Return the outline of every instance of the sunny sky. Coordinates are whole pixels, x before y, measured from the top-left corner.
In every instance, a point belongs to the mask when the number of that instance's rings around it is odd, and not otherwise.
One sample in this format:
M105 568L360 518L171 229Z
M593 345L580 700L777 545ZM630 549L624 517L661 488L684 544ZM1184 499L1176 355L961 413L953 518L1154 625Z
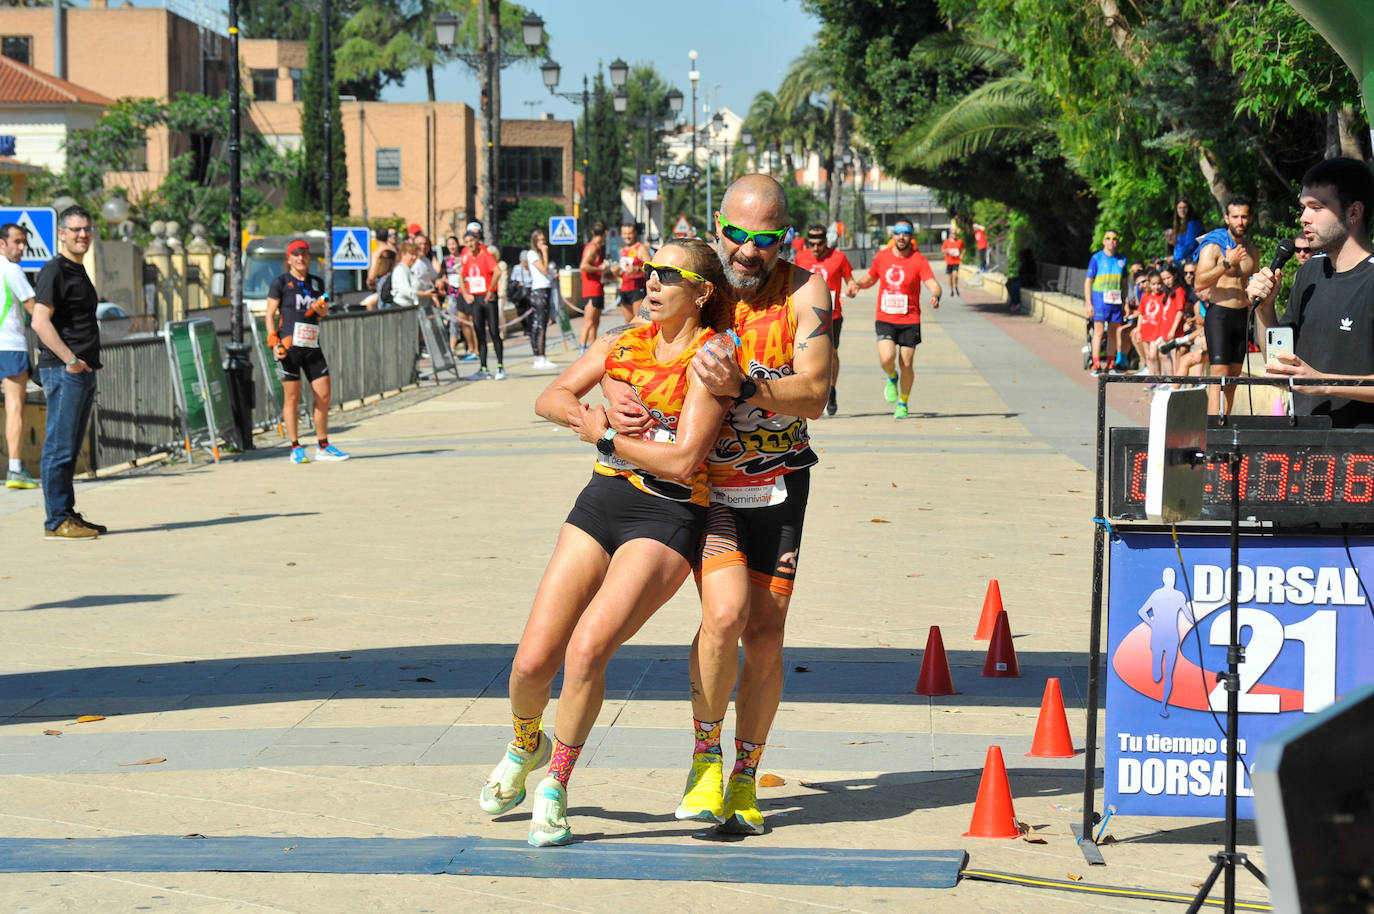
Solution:
M592 78L599 63L605 67L619 56L631 64L651 62L663 77L690 98L689 51L695 49L700 77L697 105L727 106L744 115L754 95L761 90L775 91L791 61L813 41L820 22L802 10L798 0L704 0L665 8L672 11L662 16L627 15L630 5L593 0L524 0L524 5L540 15L550 36L550 56L563 67L559 91L581 91L583 73ZM502 107L505 118L525 118L550 112L559 119L579 118L581 106L549 95L537 64L509 66L502 74ZM476 76L459 62L436 74L436 93L438 101L463 101L477 109L478 95ZM403 86L387 88L382 97L389 101L424 101L426 93L423 71L414 71ZM682 116L691 119L686 104Z

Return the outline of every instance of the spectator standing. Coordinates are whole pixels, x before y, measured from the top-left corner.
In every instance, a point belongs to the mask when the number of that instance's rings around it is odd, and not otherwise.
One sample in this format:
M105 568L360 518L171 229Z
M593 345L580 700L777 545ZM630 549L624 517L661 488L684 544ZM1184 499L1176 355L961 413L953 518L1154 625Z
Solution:
M1175 263L1186 263L1195 259L1199 236L1203 234L1202 222L1197 218L1190 201L1186 198L1180 198L1176 204L1172 226L1174 237L1172 256Z
M401 243L399 260L390 274L390 291L392 302L399 307L412 307L418 304L418 291L413 267L418 257L418 247L412 242L406 241Z
M596 221L591 228L591 238L583 249L580 262L581 290L583 313L583 321L580 335L579 354L583 354L597 338L601 318L605 305L604 271L606 270L605 255L606 227L602 221Z
M442 272L444 276L450 335L450 348L456 351L460 333L467 351L461 359L465 361L476 359L476 338L473 326L472 306L463 292L460 275L466 249L455 235L446 238L446 253L442 261Z
M1092 369L1094 375L1119 367L1124 360L1119 348L1119 327L1123 319L1124 292L1126 273L1126 259L1116 253L1120 235L1114 230L1107 230L1103 237L1103 248L1091 256L1084 284L1084 296L1088 318L1093 322L1091 343ZM1106 364L1102 362L1104 333L1107 341Z
M530 278L531 319L529 333L533 357L532 367L537 370L553 369L557 366L545 356L546 333L550 317L552 288L554 269L550 264L549 247L545 233L537 228L530 236L530 249L525 256Z
M428 238L422 234L415 236L416 258L410 267L416 281L417 296L427 298L437 306L440 302L438 288L441 283L438 268L435 262L433 248Z
M34 291L18 264L27 249L28 232L16 223L0 224L0 300L0 384L3 388L5 404L5 431L8 455L6 488L33 489L39 484L22 466L23 413L26 400L29 375L29 354L24 332L24 314L33 312Z
M384 235L380 236L376 247L372 255L366 279L366 284L369 289L376 289L378 280L389 273L391 268L382 269L380 263L381 256L387 252L391 252L393 265L398 252L398 232L393 228L389 228Z
M989 261L989 246L985 227L980 224L975 222L973 225L975 244L978 261L978 267L980 271L985 271L990 268Z
M74 470L96 393L101 348L96 312L99 297L82 263L92 241L93 224L89 212L79 206L69 207L58 216L60 252L41 268L34 292L33 329L39 340L39 371L47 402L46 426L41 471L45 509L44 536L56 539L92 539L107 531L103 526L85 521L75 509Z

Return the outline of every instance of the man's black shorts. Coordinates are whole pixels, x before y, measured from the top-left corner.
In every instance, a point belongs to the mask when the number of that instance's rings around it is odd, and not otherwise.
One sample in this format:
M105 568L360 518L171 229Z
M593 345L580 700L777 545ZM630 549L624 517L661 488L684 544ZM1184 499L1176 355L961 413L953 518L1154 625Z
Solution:
M1204 319L1204 332L1207 344L1210 365L1243 364L1248 352L1248 339L1247 330L1248 308L1229 308L1211 304L1207 309Z
M956 263L950 264L946 263L946 270L947 274L956 273L959 269L960 264Z
M322 349L296 346L287 349L285 357L277 359L277 374L282 381L299 381L303 372L309 381L328 376L328 367Z
M921 331L920 324L896 324L878 320L874 322L878 340L886 339L893 340L900 348L914 348L921 343Z
M703 576L725 567L744 565L751 583L781 594L791 594L795 579L805 512L809 496L810 467L784 475L787 497L781 504L752 508L734 508L721 504L712 504L708 512L699 569Z
M675 501L643 492L623 477L595 473L579 495L565 522L590 535L610 556L629 540L645 538L665 544L691 562L696 562L707 510L704 506Z
M616 301L616 306L629 309L636 310L638 303L645 298L647 291L643 289L628 291L622 291L617 294Z
M833 318L831 328L832 346L838 347L839 343L844 319L843 317Z

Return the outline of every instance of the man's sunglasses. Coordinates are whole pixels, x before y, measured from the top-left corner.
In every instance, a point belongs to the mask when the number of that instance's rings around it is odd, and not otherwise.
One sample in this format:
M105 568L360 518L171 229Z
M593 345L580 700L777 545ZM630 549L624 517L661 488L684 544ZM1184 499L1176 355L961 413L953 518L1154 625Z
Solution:
M727 221L717 212L717 218L721 227L721 234L731 242L742 246L752 240L757 249L768 249L779 243L788 231L787 227L770 231L750 231Z
M818 238L808 238L806 242L808 246L819 247L825 246L827 240L823 237Z
M1294 254L1304 254L1309 255L1312 253L1312 249L1309 247L1298 247L1294 246Z
M892 227L892 235L910 235L914 234L914 230L911 226L903 224L899 224Z
M704 277L697 273L680 268L662 264L658 264L647 261L642 265L646 278L651 275L659 282L666 285L679 285L684 279L689 279L695 282L701 283L706 281Z

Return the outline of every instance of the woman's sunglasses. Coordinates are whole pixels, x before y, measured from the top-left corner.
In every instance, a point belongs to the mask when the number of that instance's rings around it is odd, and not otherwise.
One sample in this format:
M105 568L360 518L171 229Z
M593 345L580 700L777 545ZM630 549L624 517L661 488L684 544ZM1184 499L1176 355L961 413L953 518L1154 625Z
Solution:
M745 244L752 240L757 249L768 249L779 243L788 231L787 227L770 231L750 231L727 221L717 212L722 235L733 243L741 245Z
M646 261L642 266L646 277L653 275L661 284L672 285L680 284L685 278L700 283L706 281L704 277L697 273L676 267Z

